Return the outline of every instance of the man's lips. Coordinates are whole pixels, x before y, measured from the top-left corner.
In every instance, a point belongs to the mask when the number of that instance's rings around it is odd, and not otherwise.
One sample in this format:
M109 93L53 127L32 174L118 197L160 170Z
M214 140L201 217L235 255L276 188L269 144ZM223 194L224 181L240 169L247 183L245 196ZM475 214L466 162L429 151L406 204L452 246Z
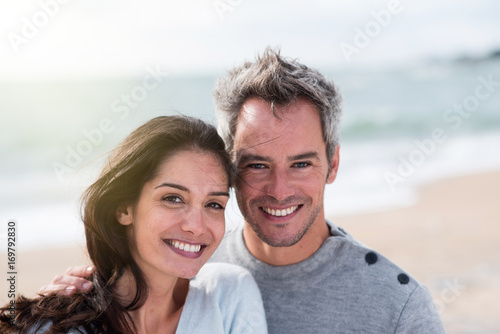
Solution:
M183 241L176 240L172 239L163 239L163 242L166 244L175 252L186 257L195 258L200 257L207 245L201 244L193 244Z
M267 214L276 217L286 217L291 215L297 211L303 205L295 205L290 207L282 208L276 208L265 207L263 206L259 208Z

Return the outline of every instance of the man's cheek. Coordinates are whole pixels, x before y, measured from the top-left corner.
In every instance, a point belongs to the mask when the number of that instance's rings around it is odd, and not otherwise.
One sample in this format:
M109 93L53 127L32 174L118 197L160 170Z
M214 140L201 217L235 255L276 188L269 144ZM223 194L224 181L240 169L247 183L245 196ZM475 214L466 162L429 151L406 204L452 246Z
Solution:
M258 182L257 178L253 175L251 175L251 173L244 173L238 174L238 175L236 183L236 188L240 190L241 191L248 191L257 186Z

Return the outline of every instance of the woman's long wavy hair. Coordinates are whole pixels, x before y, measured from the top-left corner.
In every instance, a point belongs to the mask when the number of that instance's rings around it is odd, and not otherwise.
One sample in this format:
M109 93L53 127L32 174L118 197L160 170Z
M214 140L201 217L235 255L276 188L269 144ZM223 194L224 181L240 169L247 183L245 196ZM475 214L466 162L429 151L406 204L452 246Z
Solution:
M155 177L159 166L163 161L178 152L186 150L194 150L211 153L218 158L226 173L231 187L234 174L233 168L223 142L214 127L200 120L184 116L165 116L152 119L131 133L112 153L98 179L82 195L82 218L84 223L88 254L96 268L92 279L95 288L89 293L72 296L42 296L32 299L21 296L16 299L15 319L11 314L8 305L0 309L0 333L23 333L36 332L36 326L51 324L50 333L66 332L70 329L83 329L88 333L133 333L134 326L127 312L142 307L147 297L148 291L146 281L131 254L125 226L118 223L115 213L119 206L132 204L137 201L144 184ZM135 297L129 305L125 305L112 290L125 269L129 269L135 278L136 288Z

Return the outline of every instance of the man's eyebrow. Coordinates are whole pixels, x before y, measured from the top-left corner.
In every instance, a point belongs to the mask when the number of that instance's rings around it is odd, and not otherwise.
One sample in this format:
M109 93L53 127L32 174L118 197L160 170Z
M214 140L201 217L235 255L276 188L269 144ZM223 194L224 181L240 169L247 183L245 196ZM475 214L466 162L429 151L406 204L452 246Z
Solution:
M238 158L237 162L239 165L244 164L250 161L256 161L271 162L272 160L268 157L266 157L254 154L243 154Z
M254 154L242 154L239 158L237 162L238 165L243 165L248 162L252 161L272 162L272 159L268 157L263 156ZM308 159L315 158L315 159L319 159L319 155L317 152L311 151L313 152L308 152L288 157L288 161L292 161Z
M308 153L304 153L293 156L291 156L287 159L290 161L302 160L307 159L315 158L319 159L319 154L316 152L306 152Z

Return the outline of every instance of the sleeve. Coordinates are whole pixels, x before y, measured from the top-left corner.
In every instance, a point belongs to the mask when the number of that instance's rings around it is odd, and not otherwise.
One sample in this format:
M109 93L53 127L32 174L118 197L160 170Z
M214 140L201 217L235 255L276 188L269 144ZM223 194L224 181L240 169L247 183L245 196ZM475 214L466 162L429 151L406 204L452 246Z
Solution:
M429 292L425 286L418 285L408 299L406 304L403 309L399 319L397 328L395 333L410 333L435 334L446 333L439 315Z
M241 277L234 295L234 314L230 328L229 333L234 334L267 334L267 322L260 291L251 273L245 272Z
M37 323L26 330L27 334L31 334L44 333L49 332L52 322L47 322L43 323Z
M53 323L52 321L48 321L43 323L39 322L25 330L26 332L28 334L36 334L49 333L52 325ZM87 334L87 332L82 328L72 328L66 333L71 334Z

